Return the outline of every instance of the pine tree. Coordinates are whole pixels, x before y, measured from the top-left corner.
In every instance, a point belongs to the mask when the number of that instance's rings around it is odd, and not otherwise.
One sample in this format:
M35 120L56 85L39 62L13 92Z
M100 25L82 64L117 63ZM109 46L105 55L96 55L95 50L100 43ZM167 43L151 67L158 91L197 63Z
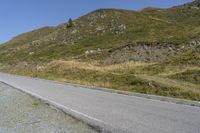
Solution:
M68 20L67 27L68 28L74 27L73 26L73 22L71 18Z

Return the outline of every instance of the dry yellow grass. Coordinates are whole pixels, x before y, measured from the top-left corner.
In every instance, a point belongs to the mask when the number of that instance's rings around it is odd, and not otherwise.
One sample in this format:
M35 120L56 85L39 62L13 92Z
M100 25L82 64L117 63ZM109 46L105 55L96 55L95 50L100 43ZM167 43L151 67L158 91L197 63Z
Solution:
M199 86L188 82L183 82L178 80L166 78L155 76L138 76L141 78L157 82L158 83L163 84L167 86L171 86L177 88L181 88L182 90L186 90L186 91L190 90L192 91L196 91L200 92L200 89L196 89L200 87Z
M166 70L165 72L157 74L160 76L168 76L176 74L185 72L189 70L200 70L200 67L190 66L183 66L181 67L173 67L173 69L169 69L168 71Z
M66 68L77 69L91 70L103 72L109 72L117 70L126 71L132 70L137 68L138 67L143 67L151 64L142 63L140 62L136 62L132 61L119 64L106 65L102 65L96 62L79 62L75 60L66 61L62 60L55 60L46 65L46 67L50 67L52 66L59 65L61 68L62 69Z
M127 74L132 75L128 72L131 71L139 71L137 72L142 74L133 74L133 75L141 78L144 79L157 82L165 85L175 87L180 88L184 90L191 90L196 91L196 88L200 87L196 85L195 85L191 83L182 82L177 80L165 78L166 77L162 77L165 76L176 73L183 72L187 70L193 70L200 69L200 68L196 67L191 67L179 69L174 69L172 70L170 69L164 73L159 73L158 75L150 76L147 74L140 72L142 70L138 70L138 67L144 67L149 65L151 64L148 64L137 62L132 61L119 64L107 65L100 65L96 62L79 62L75 60L67 61L59 60L55 60L48 64L46 69L48 69L48 67L57 66L59 66L59 70L57 71L61 71L61 72L66 69L74 70L77 69L92 71L97 71L103 73L111 73L115 75L122 75ZM72 81L67 81L66 79L62 79L63 81L79 83L83 84L91 85L91 83L84 82L80 80ZM111 83L107 82L109 83L104 83L105 85L100 85L103 86L107 86ZM98 86L103 83L94 83L93 85L97 85Z

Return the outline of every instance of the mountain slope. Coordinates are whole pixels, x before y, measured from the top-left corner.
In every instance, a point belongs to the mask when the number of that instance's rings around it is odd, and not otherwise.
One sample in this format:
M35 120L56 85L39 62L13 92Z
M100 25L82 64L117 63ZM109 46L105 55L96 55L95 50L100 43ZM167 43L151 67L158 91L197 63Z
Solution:
M62 58L62 59L79 56L83 54L88 50L106 49L105 50L125 45L131 42L163 42L179 44L183 44L198 39L200 35L200 29L199 25L200 19L199 9L193 8L189 8L186 6L181 6L168 9L159 9L155 8L151 9L145 9L141 11L115 10L117 9L101 9L90 13L84 16L79 18L73 22L73 27L68 28L66 23L60 25L56 27L48 27L44 28L21 35L6 43L3 48L1 48L0 52L9 57L3 57L6 58L15 58L15 62L21 59L21 56L24 56L23 60L27 61L34 60L38 61L38 58L45 58L42 60L50 60L53 58L59 59ZM8 48L10 47L8 52L13 54L11 55L5 52ZM193 5L195 2L188 4L188 6ZM29 53L34 53L30 57Z
M191 91L191 87L200 88L200 85L191 79L188 80L181 76L175 75L185 75L184 71L189 71L195 69L193 73L185 77L188 78L194 78L195 72L199 72L200 56L199 48L200 42L200 13L199 0L167 9L149 7L139 11L112 9L100 9L87 14L73 21L72 24L64 23L54 27L46 27L23 34L16 37L4 44L0 45L0 70L7 72L40 77L71 82L132 91L191 99L196 100L200 100L200 92L195 89ZM189 82L187 86L182 85L174 86L171 80L179 80L174 83L180 83L185 81ZM156 79L169 78L169 85Z

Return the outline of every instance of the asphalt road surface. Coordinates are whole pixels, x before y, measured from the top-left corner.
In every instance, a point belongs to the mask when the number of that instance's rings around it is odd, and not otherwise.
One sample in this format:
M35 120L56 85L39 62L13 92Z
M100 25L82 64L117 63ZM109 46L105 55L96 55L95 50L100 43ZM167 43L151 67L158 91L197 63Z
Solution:
M0 73L0 81L4 82L21 90L44 100L60 108L69 114L80 120L81 120L105 133L109 132L118 133L200 133L200 108L184 105L171 103L155 100L148 99L140 97L124 95L96 90L64 84L54 82L45 80L42 80L19 76L16 76Z

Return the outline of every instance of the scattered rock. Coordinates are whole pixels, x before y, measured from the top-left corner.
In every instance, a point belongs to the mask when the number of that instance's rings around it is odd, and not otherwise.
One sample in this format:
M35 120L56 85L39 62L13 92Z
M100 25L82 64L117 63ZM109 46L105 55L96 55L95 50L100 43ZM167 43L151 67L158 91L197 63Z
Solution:
M89 50L85 51L86 56L87 55L96 53L100 53L104 50L102 50L99 48L96 50Z
M189 43L190 47L200 46L200 41L192 41Z
M104 29L104 27L100 26L99 26L95 29L98 31L103 31Z
M104 64L108 64L119 63L131 60L143 62L148 63L153 63L164 60L169 56L175 55L181 48L178 47L183 47L172 44L163 42L160 43L156 42L139 42L137 43L131 43L127 45L117 48L110 50L110 54L111 53L109 57L105 59ZM183 48L187 48L186 46Z
M152 81L151 80L148 84L149 87L154 88L156 87L154 86Z
M29 52L29 55L33 55L35 53L33 52Z
M44 68L44 66L37 65L36 68L37 71L42 71Z
M117 26L116 26L113 28L111 28L113 34L120 34L124 33L124 32L126 28L126 26L122 24Z
M85 51L85 53L86 55L91 54L92 54L96 51L92 50L89 50Z

